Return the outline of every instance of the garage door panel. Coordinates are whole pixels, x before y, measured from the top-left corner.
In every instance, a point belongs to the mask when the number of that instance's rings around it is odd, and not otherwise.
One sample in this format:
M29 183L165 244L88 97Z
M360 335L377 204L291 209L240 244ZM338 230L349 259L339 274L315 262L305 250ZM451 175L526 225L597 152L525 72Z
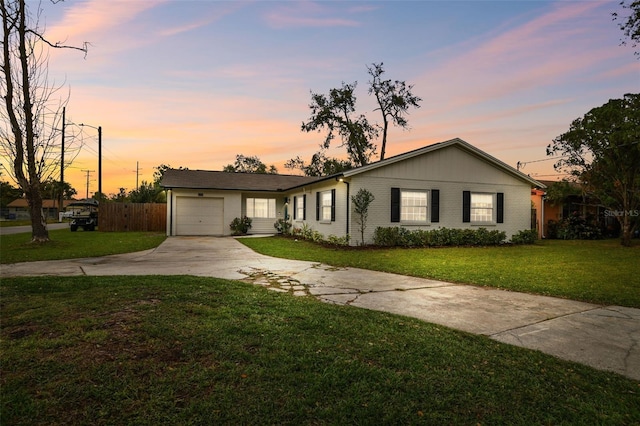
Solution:
M176 202L176 235L222 235L224 230L223 226L224 218L224 198L177 197Z

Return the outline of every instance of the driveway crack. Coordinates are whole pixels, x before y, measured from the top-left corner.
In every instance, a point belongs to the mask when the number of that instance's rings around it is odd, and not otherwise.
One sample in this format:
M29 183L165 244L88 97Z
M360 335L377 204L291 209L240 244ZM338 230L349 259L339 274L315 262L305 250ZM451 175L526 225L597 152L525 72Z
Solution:
M567 317L578 314L583 314L600 309L602 309L602 306L595 306L595 307L588 309L573 312L569 312L564 314L544 318L540 320L528 323L528 324L507 329L488 335L488 337L492 337L507 333L511 335L515 338L521 343L520 337L529 334L545 331L547 329L536 330L522 334L516 334L515 331L538 325L546 322L558 319Z

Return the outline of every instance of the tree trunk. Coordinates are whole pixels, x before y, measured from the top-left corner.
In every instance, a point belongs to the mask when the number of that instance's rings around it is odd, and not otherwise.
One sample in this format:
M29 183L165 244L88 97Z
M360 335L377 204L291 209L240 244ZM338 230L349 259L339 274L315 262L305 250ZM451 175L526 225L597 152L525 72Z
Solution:
M384 121L383 134L382 144L381 151L380 161L384 160L385 155L387 138L388 126L388 121L386 117L387 116L383 114Z
M36 242L40 243L49 241L49 236L46 224L46 218L43 213L43 202L39 189L38 191L34 191L27 197L30 211L32 228L32 237L31 242Z
M625 211L625 214L618 219L621 226L621 245L626 247L630 247L631 243L632 233L633 229L632 229L630 217L626 214L627 212Z

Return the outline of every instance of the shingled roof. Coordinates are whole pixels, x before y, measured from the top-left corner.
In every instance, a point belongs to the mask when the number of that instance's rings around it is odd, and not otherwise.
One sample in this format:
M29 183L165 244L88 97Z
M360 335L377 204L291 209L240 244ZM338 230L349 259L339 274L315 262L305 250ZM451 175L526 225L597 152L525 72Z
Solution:
M315 177L271 174L243 173L236 173L217 171L191 170L176 169L169 169L164 172L161 186L168 189L176 188L195 189L233 190L254 191L266 191L273 192L284 191L294 187L317 181L319 178Z

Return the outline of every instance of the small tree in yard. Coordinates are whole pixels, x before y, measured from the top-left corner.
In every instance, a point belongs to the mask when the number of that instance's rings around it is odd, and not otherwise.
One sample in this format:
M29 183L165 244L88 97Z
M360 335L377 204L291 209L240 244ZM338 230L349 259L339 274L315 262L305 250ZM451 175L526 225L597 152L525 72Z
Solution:
M362 188L357 192L358 193L350 198L354 206L354 212L357 216L355 219L359 226L361 237L361 245L365 245L364 234L368 217L368 210L370 205L374 200L375 198L373 194L367 190Z

